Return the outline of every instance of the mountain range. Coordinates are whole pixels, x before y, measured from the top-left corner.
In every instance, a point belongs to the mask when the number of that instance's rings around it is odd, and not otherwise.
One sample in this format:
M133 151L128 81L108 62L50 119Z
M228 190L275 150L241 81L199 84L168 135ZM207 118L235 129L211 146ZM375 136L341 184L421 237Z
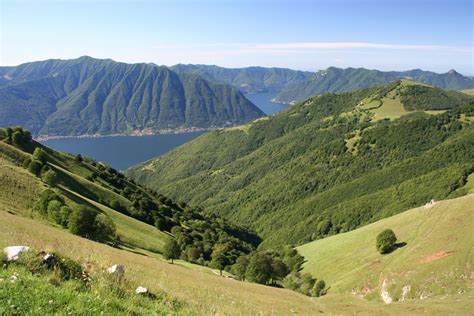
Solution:
M231 84L245 93L254 93L267 92L278 93L273 101L281 103L294 104L316 95L333 92L347 92L370 87L382 85L401 79L406 79L435 86L446 90L462 90L474 87L474 78L464 76L453 70L441 74L433 72L416 69L405 71L387 71L371 70L363 68L340 68L332 67L315 72L299 71L283 68L250 67L244 68L226 68L213 65L190 65L178 64L170 68L179 73L189 73L196 74L206 79Z
M193 74L178 74L169 68L150 64L128 64L116 62L109 59L101 60L85 56L77 59L69 60L50 60L23 64L15 67L0 67L0 126L21 125L30 129L34 135L55 135L64 136L90 134L117 134L148 130L154 131L184 128L205 128L234 125L262 116L263 112L244 97L240 91L229 85L206 80Z

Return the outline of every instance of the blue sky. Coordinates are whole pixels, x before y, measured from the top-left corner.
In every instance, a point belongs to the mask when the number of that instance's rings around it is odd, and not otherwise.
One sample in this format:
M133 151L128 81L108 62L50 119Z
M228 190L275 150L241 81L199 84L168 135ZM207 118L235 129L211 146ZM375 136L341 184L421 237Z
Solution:
M134 1L114 0L58 0L54 1L0 0L1 36L0 65L14 65L29 61L57 58L74 58L84 55L127 62L152 62L157 64L198 63L235 67L258 65L310 70L324 69L330 66L374 68L384 70L402 70L416 68L445 72L452 68L466 74L474 74L473 62L473 0L467 0L359 0L243 0L239 1L223 0L180 1L176 0L141 0Z

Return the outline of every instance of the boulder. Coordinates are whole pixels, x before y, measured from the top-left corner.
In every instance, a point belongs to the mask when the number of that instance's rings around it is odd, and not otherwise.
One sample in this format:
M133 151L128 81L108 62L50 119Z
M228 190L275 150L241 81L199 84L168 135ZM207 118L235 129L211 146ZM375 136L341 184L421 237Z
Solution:
M141 295L147 295L148 293L148 289L144 287L140 286L139 285L135 291L136 294Z
M3 249L3 253L5 254L7 261L14 261L18 260L22 253L27 251L31 248L27 246L10 246Z
M110 274L121 276L125 273L125 266L120 264L116 264L107 269L107 272Z

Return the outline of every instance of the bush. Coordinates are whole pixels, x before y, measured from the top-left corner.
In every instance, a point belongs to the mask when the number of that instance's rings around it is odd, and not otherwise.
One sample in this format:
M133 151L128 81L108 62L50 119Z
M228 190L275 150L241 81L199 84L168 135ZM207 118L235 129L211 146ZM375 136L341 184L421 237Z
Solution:
M382 254L384 254L388 253L392 251L397 240L397 238L393 230L389 229L386 229L379 233L376 239L376 247L378 251Z
M68 229L74 234L85 237L90 237L94 232L94 227L95 219L97 215L97 212L90 208L82 205L75 208L69 216Z
M63 259L59 259L58 269L59 273L59 277L63 280L68 280L73 279L80 280L82 276L82 269L80 264L69 258L61 258Z

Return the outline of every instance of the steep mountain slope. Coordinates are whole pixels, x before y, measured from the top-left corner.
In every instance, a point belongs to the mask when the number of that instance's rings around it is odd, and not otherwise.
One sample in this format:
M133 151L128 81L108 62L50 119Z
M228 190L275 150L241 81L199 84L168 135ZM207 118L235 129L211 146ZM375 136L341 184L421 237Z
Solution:
M166 155L131 168L128 172L129 176L162 192L193 204L203 205L208 212L220 215L253 228L264 238L263 248L287 243L300 244L326 235L344 232L424 203L432 198L441 199L454 194L463 194L462 187L468 175L473 171L474 151L473 99L467 95L414 84L406 81L399 81L381 88L373 88L351 93L331 94L313 98L274 116L263 118L242 126L210 132L177 149Z
M423 71L418 69L400 72L384 72L376 70L370 70L362 68L351 68L343 69L331 67L325 70L319 71L311 78L304 82L285 88L275 99L277 102L288 103L295 103L314 96L329 92L347 92L370 87L386 84L401 79L407 79L435 86L443 89L458 90L470 88L474 87L474 80L468 77L462 75L453 70L443 74L439 74L427 71Z
M245 122L263 115L261 111L243 96L237 89L225 84L210 82L195 75L185 74L179 75L167 68L149 64L128 64L115 62L111 60L100 60L86 57L73 60L51 60L25 64L15 67L1 67L0 72L2 78L0 92L0 126L22 125L30 129L36 135L54 135L111 134L147 130L157 131L165 129L187 128L191 127L204 128L232 125Z
M15 214L32 217L42 221L47 221L68 228L67 221L57 219L54 211L50 215L49 202L55 200L73 210L84 204L99 214L103 214L112 221L116 229L116 235L104 240L124 249L134 249L139 252L163 253L163 246L174 235L170 232L173 227L182 227L185 239L199 250L201 258L210 260L210 255L216 243L232 242L236 248L232 250L235 255L249 252L259 243L259 238L245 229L229 224L221 219L205 217L200 209L191 208L183 204L178 205L169 199L134 183L112 168L87 158L60 153L33 141L25 142L19 145L0 140L0 183L3 187L0 196L0 206ZM49 172L53 172L57 180L53 183L46 178ZM0 139L2 139L6 131L0 129ZM40 165L36 170L32 166L35 161ZM41 152L41 159L37 156Z
M216 81L230 84L246 93L269 92L278 92L289 86L300 84L310 78L314 73L306 71L299 71L283 68L270 68L258 67L236 68L226 68L213 65L191 65L179 64L171 67L172 70L180 74L186 73L190 73L198 75L208 80Z
M381 294L385 291L385 299L392 299L394 303L400 300L423 299L431 302L456 296L471 297L474 283L473 274L473 266L474 256L473 252L474 236L471 231L474 220L474 193L469 195L451 200L437 201L432 205L422 206L376 222L356 230L309 243L297 248L299 252L304 255L307 260L304 266L304 271L325 275L331 286L331 294L352 294L371 300L382 301ZM400 243L407 243L388 254L382 255L376 250L375 239L378 233L387 228L394 230Z

